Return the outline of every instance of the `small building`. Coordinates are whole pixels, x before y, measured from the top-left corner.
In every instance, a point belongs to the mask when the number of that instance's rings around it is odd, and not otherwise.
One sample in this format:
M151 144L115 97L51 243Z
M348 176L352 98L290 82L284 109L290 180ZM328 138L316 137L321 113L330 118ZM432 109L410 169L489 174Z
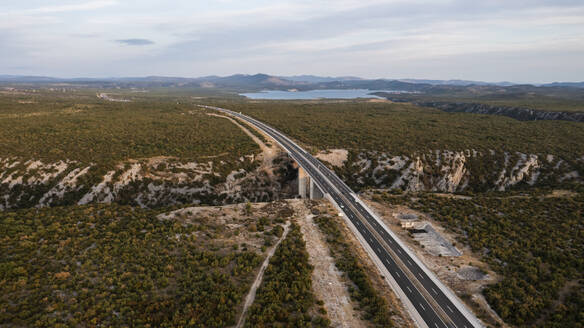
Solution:
M411 213L401 213L397 215L397 216L400 221L400 224L403 229L410 229L415 228L416 223L418 223L419 219L418 215Z

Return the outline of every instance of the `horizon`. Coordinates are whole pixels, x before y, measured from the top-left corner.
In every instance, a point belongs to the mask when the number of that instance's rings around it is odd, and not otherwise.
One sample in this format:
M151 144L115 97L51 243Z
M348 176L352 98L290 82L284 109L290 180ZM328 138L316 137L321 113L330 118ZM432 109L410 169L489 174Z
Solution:
M0 50L3 55L0 71L8 75L43 76L60 76L90 78L154 76L225 76L267 71L276 76L299 75L299 70L318 76L357 76L367 79L398 77L393 79L465 80L495 83L503 81L533 84L582 81L584 72L584 3L575 0L499 1L484 3L462 1L422 0L411 1L389 0L374 0L365 4L355 0L341 0L332 7L328 1L276 1L256 0L244 3L228 0L194 3L184 0L174 2L172 6L162 1L150 0L135 2L114 0L48 1L32 0L25 3L10 0L0 5Z
M336 76L330 75L318 75L307 73L303 74L281 75L260 72L251 74L241 73L236 73L225 75L220 75L214 74L202 76L184 76L162 75L121 76L99 76L95 77L83 76L60 76L38 75L32 74L28 75L14 74L0 74L0 77L33 78L44 78L60 80L81 80L85 79L90 80L102 80L104 81L118 79L140 79L153 78L200 79L212 77L225 78L238 75L245 76L264 75L272 77L276 77L285 79L288 78L311 77L337 79L352 78L366 80L376 80L399 81L407 82L410 81L427 81L454 82L458 81L494 84L500 84L507 83L515 85L532 85L536 86L540 85L556 83L583 83L584 79L580 80L567 81L563 80L561 81L555 80L530 82L512 81L502 80L496 81L476 80L472 80L453 78L440 78L436 79L424 78L402 78L380 77L366 78L361 76L353 75Z

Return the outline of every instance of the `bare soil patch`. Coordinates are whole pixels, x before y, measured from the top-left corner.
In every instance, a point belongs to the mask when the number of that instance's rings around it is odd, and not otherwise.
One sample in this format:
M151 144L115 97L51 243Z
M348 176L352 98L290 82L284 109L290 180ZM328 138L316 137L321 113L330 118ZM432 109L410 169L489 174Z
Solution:
M577 196L577 193L569 190L553 190L551 194L546 195L545 197L552 198L573 197Z
M242 248L246 248L257 253L267 254L267 250L261 248L264 244L264 232L258 230L258 219L263 217L273 220L277 218L281 218L285 220L291 218L282 216L283 213L292 213L287 203L280 201L268 203L251 203L248 211L247 204L239 204L219 206L203 206L187 207L164 214L159 215L159 219L166 220L173 220L190 224L195 224L198 222L204 221L207 226L216 227L215 231L198 231L195 237L203 243L212 242L220 246L226 244L235 244ZM270 231L276 225L264 226L264 231Z
M491 270L488 265L480 260L480 255L473 253L468 246L457 243L456 235L443 227L438 221L433 220L430 216L401 205L393 206L372 201L369 194L363 194L361 198L383 220L387 227L391 229L438 278L447 286L484 322L490 325L498 324L504 327L508 327L490 307L481 292L487 285L495 283L502 278ZM411 234L406 228L402 228L400 218L404 214L417 216L422 221L426 221L445 239L463 253L459 256L438 256L415 239L415 234Z
M350 244L356 255L365 268L367 275L375 290L379 291L379 295L384 298L390 306L390 309L394 314L391 319L397 327L415 327L414 323L407 313L402 304L396 296L391 288L380 273L377 268L353 233L342 218L338 217L338 211L327 201L323 200L318 202L312 207L313 211L318 212L320 216L326 216L333 220L338 220L344 239Z
M234 124L240 128L245 133L259 146L262 151L262 162L261 169L262 169L271 176L275 173L273 172L274 168L273 162L275 158L283 152L277 145L277 143L273 142L268 145L261 140L255 135L252 133L245 127L234 119L230 117L223 115L208 113L208 115L222 118L230 120ZM272 139L260 130L253 127L252 128L263 135L267 139Z
M310 263L314 266L314 270L312 274L312 287L316 297L324 302L324 307L327 309L328 317L331 321L331 327L340 327L344 328L359 327L367 327L367 323L360 319L360 313L355 310L355 306L350 297L345 279L340 271L336 268L334 260L330 255L329 249L326 243L325 237L320 231L313 220L314 215L308 209L304 200L289 200L288 202L295 210L298 224L299 224L306 243L306 247L310 257Z
M368 102L373 103L392 103L392 101L386 99L372 98L374 99L369 99Z
M342 167L347 160L348 155L348 151L345 149L327 149L329 150L319 152L315 157L321 160L323 160L329 163L334 166L338 167Z
M229 252L231 247L237 247L242 250L254 251L265 259L273 254L279 242L285 237L287 232L282 233L282 238L271 236L274 246L266 248L265 244L266 232L270 232L276 225L288 222L293 218L294 210L285 200L267 203L255 203L218 206L202 206L188 207L158 215L159 220L171 220L184 224L198 224L203 222L208 229L199 231L193 236L177 236L177 238L194 238L204 246L224 251ZM245 308L253 303L255 295L254 289L259 287L263 278L264 265L262 265L254 272L255 281L250 288L250 293L253 297L247 297L237 308L237 318L241 318ZM260 218L266 218L271 224L264 225L260 228ZM270 259L266 259L263 264L268 263ZM240 324L245 324L243 319ZM287 231L287 224L284 230Z

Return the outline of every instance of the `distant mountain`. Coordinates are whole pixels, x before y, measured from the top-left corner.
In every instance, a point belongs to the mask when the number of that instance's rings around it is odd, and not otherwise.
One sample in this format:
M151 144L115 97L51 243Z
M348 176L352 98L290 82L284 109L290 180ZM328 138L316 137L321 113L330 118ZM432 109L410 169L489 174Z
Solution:
M510 86L515 85L514 83L505 81L501 82L489 82L466 80L453 79L449 80L441 80L419 79L399 79L399 81L411 83L418 83L434 85L441 85L464 86L476 85L481 86L487 86L491 85L498 86Z
M155 76L149 76L145 77L129 77L111 78L99 79L97 80L110 81L136 82L147 82L154 83L152 82L172 83L191 82L194 80L191 78L177 77Z
M558 82L536 85L522 85L509 82L499 82L495 83L465 80L402 79L397 80L385 79L364 79L357 77L346 76L340 77L324 77L312 75L276 76L261 73L252 75L244 74L238 74L227 76L208 76L192 78L161 76L131 77L88 78L59 78L39 76L0 75L0 83L39 83L43 84L60 83L67 83L83 85L91 85L95 87L183 87L224 89L237 92L267 90L283 90L294 89L303 90L326 89L358 89L408 91L415 91L431 93L461 90L468 88L511 88L507 91L518 90L522 92L528 89L541 87L558 88L568 87L575 88L584 88L584 82Z
M412 92L424 90L432 86L429 84L415 83L411 83L395 80L375 79L377 80L357 80L337 81L313 84L309 88L316 89L365 89L374 90L397 91L408 91Z
M584 88L584 81L582 82L555 82L541 85L541 86L546 87L569 87L580 88Z
M194 83L202 87L211 88L224 88L242 90L284 89L291 87L293 87L301 82L296 82L286 79L280 77L263 74L248 75L240 74L233 75L224 77L212 76L193 79Z
M298 82L314 83L331 82L337 81L358 80L362 80L362 78L358 77L347 76L339 77L324 77L312 75L297 75L293 76L281 76L281 78L291 81Z
M191 87L220 88L242 90L282 89L300 83L284 79L279 77L262 74L249 75L239 74L223 77L217 76L210 76L194 78L156 76L138 77L91 78L57 78L38 76L30 76L0 75L0 82L9 83L82 83L101 84L105 87L113 86L166 87Z
M32 76L10 75L0 75L0 82L14 82L18 83L45 82L54 82L59 81L59 79L50 77L40 76Z

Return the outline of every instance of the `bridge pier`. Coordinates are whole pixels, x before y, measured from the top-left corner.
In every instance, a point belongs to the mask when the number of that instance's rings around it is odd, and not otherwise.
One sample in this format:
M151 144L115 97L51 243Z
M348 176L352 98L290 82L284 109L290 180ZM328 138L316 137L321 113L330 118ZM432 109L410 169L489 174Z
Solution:
M310 199L322 199L324 196L323 192L320 189L314 182L313 179L310 179L310 188L309 193Z
M306 198L307 196L307 189L309 182L310 178L309 176L304 169L300 166L298 168L298 193L301 198Z
M301 198L320 199L324 197L323 193L306 172L300 165L298 168L298 193Z

